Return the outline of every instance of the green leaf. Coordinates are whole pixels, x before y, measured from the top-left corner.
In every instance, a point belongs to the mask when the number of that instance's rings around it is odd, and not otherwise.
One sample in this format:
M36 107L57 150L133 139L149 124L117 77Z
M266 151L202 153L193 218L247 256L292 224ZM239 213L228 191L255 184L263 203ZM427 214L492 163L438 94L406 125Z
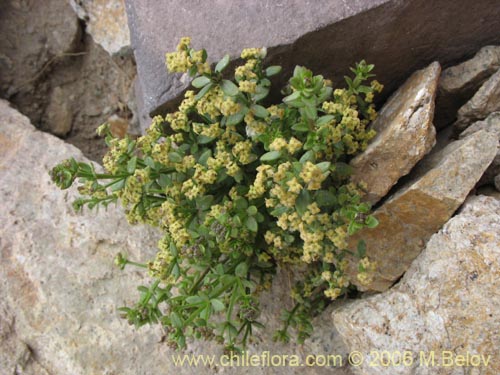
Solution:
M308 161L311 161L311 163L314 159L314 153L311 149L303 154L299 160L300 163L304 163Z
M230 57L227 53L217 64L214 71L218 73L223 71L227 66L230 60Z
M182 156L180 155L176 152L169 152L168 155L169 160L174 163L178 163L182 162Z
M292 126L292 129L298 132L308 132L310 129L308 125L304 122L300 122Z
M127 171L129 174L133 174L135 172L137 164L137 157L135 156L128 161L127 166Z
M197 197L196 200L196 206L199 210L204 211L209 209L212 205L214 198L214 196L212 195L203 195L205 196Z
M242 121L244 117L244 114L241 112L234 114L227 117L226 125L230 126L235 125L236 125Z
M174 327L180 329L182 329L183 325L182 321L180 317L177 312L173 311L170 315L170 319L173 326Z
M220 300L216 299L213 299L210 301L212 306L214 310L214 311L219 312L224 310L225 309L225 305Z
M200 296L194 295L196 296L189 296L186 298L186 302L189 304L198 304L204 301L203 300Z
M271 151L266 153L261 156L260 160L264 162L267 161L274 161L280 158L281 156L281 152L279 151Z
M120 179L108 187L114 192L115 191L121 190L124 187L125 183L125 179Z
M269 113L265 107L258 105L252 105L251 108L252 111L255 115L256 116L260 118L267 118L269 115Z
M328 171L331 165L331 162L322 162L315 165L324 173Z
M205 86L212 81L209 78L205 76L199 76L192 81L192 85L196 88L201 88Z
M295 91L295 92L288 96L284 98L283 97L283 102L287 104L296 100L300 98L301 94L300 91Z
M230 96L235 96L239 93L239 89L238 88L232 81L226 80L222 80L221 84L220 86L225 95Z
M246 221L246 225L249 230L253 232L257 232L258 230L258 224L254 216L249 216Z
M235 271L235 275L241 278L246 278L248 271L248 265L246 262L242 262L236 267Z
M321 126L326 124L333 120L334 118L334 116L332 115L324 115L326 116L322 116L317 119L316 124L317 126Z
M253 206L248 207L247 211L248 215L253 216L255 216L257 213L258 212L257 207L252 205Z
M357 231L363 228L363 224L359 223L355 221L351 221L348 227L348 234L351 235L355 234Z
M213 83L210 83L206 85L196 94L195 99L196 101L201 99L213 86Z
M267 77L270 77L279 73L280 73L282 69L281 66L271 66L267 68L266 67L265 73Z
M370 215L365 220L365 225L369 228L374 228L378 226L379 222L375 217Z
M364 240L359 240L358 244L357 245L357 249L358 257L360 258L364 258L366 255L366 244Z
M307 207L310 203L310 197L309 192L305 189L303 189L297 198L295 203L296 207L295 207L297 212L300 216L304 215L307 210Z

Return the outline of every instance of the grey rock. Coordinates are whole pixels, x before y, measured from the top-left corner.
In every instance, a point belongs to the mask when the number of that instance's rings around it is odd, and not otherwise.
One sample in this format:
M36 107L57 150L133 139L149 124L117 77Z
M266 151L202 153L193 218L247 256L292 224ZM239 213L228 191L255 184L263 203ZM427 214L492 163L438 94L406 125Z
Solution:
M500 350L500 299L497 294L500 287L500 201L492 197L476 196L468 199L460 213L449 221L429 242L426 248L414 262L399 284L389 291L357 301L334 311L333 318L336 327L351 351L361 351L365 362L359 367L352 367L356 374L421 375L448 374L500 374L500 363L496 358ZM453 364L447 367L439 367L449 354L454 359L467 355L481 356L490 362L486 365L465 367ZM370 367L370 363L380 363L376 356L384 351L395 354L395 365ZM409 352L409 361L403 366L396 354ZM424 364L432 352L434 356L435 366Z
M434 103L438 79L441 71L439 63L435 62L426 68L416 72L394 93L384 105L370 127L378 133L365 151L353 159L350 164L353 169L351 180L356 183L365 182L368 192L364 199L370 203L374 204L384 197L391 188L401 177L406 175L432 148L436 141L436 132L432 122L434 113Z
M494 178L494 185L498 192L499 191L500 193L500 174L498 175Z
M361 285L356 277L358 273L358 258L349 257L348 275L360 290L375 291L385 291L401 277L424 248L429 238L443 226L464 201L497 153L497 140L488 132L481 130L463 139L451 143L443 149L424 158L412 173L410 180L373 212L380 224L374 229L364 228L349 238L349 249L355 249L360 238L365 241L367 248L367 256L378 264L373 280L369 285Z
M122 56L131 53L130 36L125 8L124 0L68 0L78 16L78 17L86 22L86 31L91 35L95 42L103 47L111 56Z
M458 133L463 130L476 121L484 119L491 113L496 111L500 111L500 69L485 82L471 99L459 109L457 119L453 125Z
M121 272L113 264L114 255L120 251L139 261L147 261L153 257L160 234L143 226L129 226L121 209L113 206L97 212L75 213L70 204L77 195L75 187L61 192L50 182L48 172L55 164L71 156L81 161L86 161L79 150L48 134L35 130L26 117L10 107L7 102L0 100L0 198L3 203L0 212L0 361L0 374L22 373L21 368L26 369L26 374L41 375L136 374L196 374L202 371L208 374L267 374L270 370L276 374L324 374L347 375L351 373L348 368L290 367L226 367L217 364L223 348L213 343L201 342L190 343L187 352L174 352L161 342L164 332L158 327L144 327L137 330L118 317L117 307L133 304L138 299L137 286L151 282L145 273L130 269ZM302 346L277 344L272 341L272 334L279 325L279 310L284 307L290 308L292 303L288 292L289 280L284 272L280 273L270 292L263 295L261 303L264 310L261 318L267 329L257 332L254 343L248 347L249 354L295 354L304 361L309 352ZM215 366L175 366L172 356L177 354L213 355L216 362ZM339 336L335 335L336 344L332 338L332 347L339 347ZM325 337L328 341L331 331L323 328Z
M56 87L53 91L48 105L46 110L43 126L42 124L42 129L60 137L64 137L71 131L73 118L73 113L70 102L68 100L68 93L60 87Z
M166 2L151 0L125 0L134 51L143 90L146 109L150 114L169 109L188 84L181 75L168 75L164 66L165 52L173 51L180 37L191 35L194 47L207 49L211 61L217 61L227 52L235 59L244 47L268 47L269 64L284 65L283 77L289 77L295 65L305 65L316 73L334 79L335 84L343 84L343 75L349 72L348 67L363 59L374 64L379 81L386 85L386 96L398 87L412 72L437 60L446 65L476 51L478 46L499 43L500 11L496 0L483 0L472 2L464 0L442 0L435 2L420 0L362 0L350 1L336 0L304 1L300 0L282 1L227 1L207 2L178 0Z
M485 120L477 122L471 125L460 134L460 138L463 138L480 130L484 130L488 132L499 141L497 145L498 149L497 154L492 162L479 181L477 185L478 186L489 184L493 185L495 177L500 174L500 116L500 112L492 112Z
M486 80L500 68L500 46L487 46L480 49L472 58L461 63L443 70L440 79L436 101L436 114L434 124L438 130L456 119L458 109L469 100Z

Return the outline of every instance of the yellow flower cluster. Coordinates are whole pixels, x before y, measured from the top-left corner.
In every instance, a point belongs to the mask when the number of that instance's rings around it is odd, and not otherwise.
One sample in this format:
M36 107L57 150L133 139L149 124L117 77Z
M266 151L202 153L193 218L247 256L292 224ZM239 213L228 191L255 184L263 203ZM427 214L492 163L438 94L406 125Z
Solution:
M257 167L257 173L254 182L250 187L248 192L247 197L251 199L255 199L261 197L266 191L266 181L273 176L273 170L271 166L266 164L263 164Z
M158 250L154 261L148 263L148 268L149 272L152 277L157 277L166 282L170 276L165 273L174 258L170 250L170 239L168 236L164 236L158 243Z
M242 165L245 165L253 161L251 150L252 150L252 142L248 140L247 141L237 142L234 146L232 150L232 153L238 160Z
M221 103L220 108L220 112L225 116L229 116L234 114L240 111L241 107L238 103L234 102L231 98L227 98Z
M196 110L199 114L208 116L214 119L221 114L221 105L224 100L224 94L219 86L214 86L196 103Z
M235 76L236 80L249 79L253 79L257 78L257 74L254 71L256 65L258 60L254 59L250 59L244 64L245 65L239 66L235 69Z
M191 69L191 67L195 66L199 74L209 73L211 71L210 66L204 59L204 54L203 50L193 51L190 46L191 40L187 37L183 37L177 47L177 51L166 54L166 62L169 72L186 72Z
M284 138L280 137L276 138L275 138L273 142L269 145L269 149L272 151L279 151L287 147L287 142Z
M239 90L242 92L251 93L251 94L256 92L256 82L251 81L247 80L243 80L239 82Z
M320 190L322 182L326 179L326 175L323 173L319 167L309 161L307 161L303 166L300 176L306 185L307 190Z
M264 57L266 52L264 48L247 48L242 50L241 54L241 58L244 59L253 59L262 58Z
M284 117L284 113L285 113L284 109L276 105L273 105L267 108L267 109L271 116L281 119Z
M253 112L249 112L245 115L244 120L247 126L246 130L247 134L249 137L253 137L261 134L265 132L266 128L266 123L262 121L255 119L252 113Z
M112 173L116 173L119 166L118 162L119 158L127 152L129 141L126 139L115 139L117 138L111 140L108 151L103 159L103 163L104 167L108 172Z
M376 269L376 262L369 262L371 261L367 258L369 257L365 257L361 259L360 259L358 264L358 268L360 271L357 276L358 281L363 285L369 285L373 280L374 273Z
M167 122L169 122L172 129L176 131L188 131L189 129L188 117L187 116L184 112L177 111L177 112L167 114L165 118Z

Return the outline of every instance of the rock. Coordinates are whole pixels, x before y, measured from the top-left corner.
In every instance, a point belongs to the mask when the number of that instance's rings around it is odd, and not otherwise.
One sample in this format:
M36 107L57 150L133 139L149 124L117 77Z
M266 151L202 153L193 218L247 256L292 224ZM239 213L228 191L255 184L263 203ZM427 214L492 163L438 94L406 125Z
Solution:
M480 130L484 130L488 132L500 142L500 112L492 112L485 120L477 122L471 125L460 134L460 138L463 138ZM481 178L477 185L478 186L489 184L494 184L495 175L496 176L500 174L500 145L497 145L498 149L497 154L492 162Z
M428 153L434 145L436 140L436 132L432 123L434 112L434 101L440 70L440 63L434 62L427 68L416 72L394 93L380 111L378 116L371 126L378 133L365 151L352 160L350 164L353 168L352 181L356 183L364 182L367 186L368 193L364 198L371 203L374 204L380 200L402 176L406 175L424 155Z
M349 1L335 0L271 2L267 1L235 3L230 1L202 2L139 0L126 0L132 44L144 93L145 106L148 113L155 113L169 107L188 85L188 80L180 74L167 75L165 67L165 53L174 50L180 37L191 35L194 47L207 49L211 61L217 61L227 52L235 59L245 47L268 47L268 63L284 65L283 79L277 83L276 90L290 76L295 65L303 65L333 80L336 85L344 85L343 76L355 62L363 59L376 65L377 79L385 85L387 95L397 88L412 72L435 61L447 65L477 51L478 46L500 43L500 21L498 5L495 0L483 0L472 2L465 0L443 0L438 3L419 0L392 1L388 0L369 0ZM358 25L368 25L364 29Z
M125 8L124 0L70 0L71 5L77 14L79 18L86 21L86 30L92 37L96 43L100 45L111 55L124 55L131 52L130 43L130 36Z
M73 53L81 34L78 20L71 8L65 1L55 0L45 1L0 1L0 55L0 98L14 98L17 107L25 107L25 113L38 124L44 111L33 104L33 95L49 96L50 92L48 89L38 89L37 84L41 77L50 71L52 65L64 59L68 53Z
M46 112L44 124L41 128L49 131L53 134L61 137L65 137L70 132L72 127L73 115L71 104L68 100L68 94L60 87L56 87L53 91Z
M350 351L360 351L364 357L364 363L359 367L353 368L357 374L419 374L500 374L500 363L497 357L500 352L500 299L497 294L500 287L500 201L491 197L478 196L469 198L460 213L449 221L437 234L433 235L426 248L414 262L399 284L388 292L356 301L335 311L333 315L334 322ZM394 359L394 365L373 367L369 362L380 363L377 353L384 352ZM470 364L466 367L458 362L450 363L450 358L459 361L468 354ZM406 365L402 365L397 353L410 353ZM425 362L434 356L434 364Z
M494 178L494 185L496 189L500 192L500 174L498 175ZM500 197L499 198L500 200Z
M459 109L458 113L457 120L453 125L458 132L462 131L472 123L476 121L484 119L491 113L496 111L500 111L500 69L488 79L471 99Z
M36 131L27 118L10 108L7 102L0 100L0 196L2 203L0 215L0 374L20 373L37 375L138 374L171 374L188 375L200 373L200 369L194 366L175 366L174 355L206 355L214 358L216 365L203 367L202 371L208 374L224 373L257 375L269 373L266 365L251 367L225 367L219 361L223 348L211 342L191 342L186 352L174 352L161 340L164 333L159 327L143 327L137 330L118 317L117 307L133 304L138 299L137 286L151 282L143 271L139 272L133 269L119 270L113 264L114 255L120 251L139 261L148 261L155 252L159 233L146 227L129 225L121 209L113 206L94 212L75 213L71 206L76 194L76 188L62 191L49 181L48 171L58 162L69 157L85 161L80 151L49 134ZM272 334L279 323L279 312L282 307L290 307L291 299L286 293L288 286L283 274L273 285L273 292L263 295L261 305L270 307L263 312L262 320L268 329L256 332L255 343L248 347L249 354L295 354L303 361L307 355L300 346L277 344L272 341ZM351 373L347 368L292 367L283 366L272 369L274 374L320 374L347 375ZM330 337L330 331L324 330L325 337Z
M127 120L120 117L116 115L112 115L106 122L109 124L111 133L112 133L114 137L123 138L124 138L128 131L129 124Z
M500 46L487 46L482 48L470 59L460 64L448 68L443 71L440 78L436 103L436 114L434 124L438 130L455 120L458 109L469 100L486 80L500 68Z
M444 225L464 200L496 155L497 140L485 131L479 131L467 137L451 143L442 150L423 159L413 174L413 179L375 210L374 215L380 222L376 229L363 229L350 238L350 248L355 248L359 239L365 240L367 247L367 256L378 264L373 282L369 286L357 285L362 290L383 291L388 289L409 267L413 261L424 248L428 239ZM352 280L357 284L357 261L351 261L349 273Z

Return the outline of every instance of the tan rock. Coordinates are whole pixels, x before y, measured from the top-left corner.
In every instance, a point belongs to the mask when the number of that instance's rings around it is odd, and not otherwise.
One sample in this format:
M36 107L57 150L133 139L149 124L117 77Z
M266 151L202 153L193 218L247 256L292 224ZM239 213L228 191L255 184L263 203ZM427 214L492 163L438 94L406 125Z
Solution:
M85 20L87 25L86 30L92 37L96 43L100 45L111 55L123 55L131 52L130 34L128 24L124 0L71 0L69 1L79 18Z
M354 248L359 239L365 240L367 247L367 256L379 264L373 282L368 286L357 285L361 290L385 291L408 269L412 262L424 248L429 238L443 226L461 204L496 155L496 139L483 130L450 144L440 151L424 159L415 171L413 180L403 187L374 212L374 216L379 220L379 226L374 229L364 228L350 239L350 247ZM357 263L352 260L349 272L350 276L356 283Z
M500 288L500 201L491 197L475 196L467 200L459 215L453 218L436 234L432 236L426 248L414 262L399 284L387 292L356 301L333 312L333 322L351 351L359 351L365 360L360 367L351 367L357 374L418 375L453 374L472 374L495 375L500 373L500 362L497 357L500 352L500 300L498 292ZM461 366L453 362L467 356L475 356L476 366ZM389 366L372 366L379 363L383 350L390 357L383 362L393 359ZM434 355L434 365L424 362ZM397 352L407 359L402 365ZM453 363L447 362L452 357Z
M436 108L434 124L438 130L456 119L458 109L470 99L485 81L500 68L500 46L485 46L478 51L474 57L459 64L443 70L440 77L436 102Z
M500 111L500 68L496 73L491 76L481 87L471 99L459 109L458 113L457 120L453 125L458 133L460 132L476 121L484 119L491 113L496 111Z
M129 226L121 209L113 205L95 212L75 213L71 205L76 195L76 188L61 191L50 181L48 171L57 163L72 156L81 161L87 161L78 149L49 134L35 130L26 117L10 107L7 102L0 100L0 267L0 374L53 375L85 375L118 374L122 375L155 374L193 375L202 372L206 374L233 374L258 375L271 373L268 366L230 367L218 364L224 348L213 342L190 342L187 352L172 351L162 339L165 333L159 326L136 329L119 317L118 307L135 303L139 296L137 286L151 283L145 272L132 269L119 270L113 264L113 258L119 251L138 261L147 262L156 251L156 244L160 236L155 230L141 226ZM263 293L261 301L263 313L259 320L266 324L266 329L256 331L255 340L246 350L260 357L262 353L296 355L303 362L308 352L298 345L274 343L271 335L280 325L280 309L293 307L293 301L289 295L290 280L282 272L269 292ZM280 366L270 370L275 375L295 374L306 375L351 375L349 368L303 367ZM327 342L336 350L343 347L339 334L332 338L332 330L320 328L311 344L317 355L331 355L313 343ZM184 354L214 358L216 364L209 366L174 365L175 356Z
M434 62L425 69L415 72L391 97L380 111L378 117L372 124L372 128L376 130L377 134L366 150L351 161L353 169L352 182L366 182L369 192L365 199L373 204L380 200L402 176L406 175L423 156L428 153L435 143L435 130L432 123L434 111L434 101L440 70L440 63Z
M500 174L500 112L492 112L485 120L477 122L471 125L461 133L459 137L463 138L480 130L484 130L490 133L494 137L498 140L497 149L497 154L494 159L490 165L484 173L477 185L477 186L481 186L489 184L493 185L495 177Z
M68 93L60 87L56 87L52 92L49 104L46 109L42 129L60 137L64 137L72 130L73 112L71 107L71 103L68 99Z

